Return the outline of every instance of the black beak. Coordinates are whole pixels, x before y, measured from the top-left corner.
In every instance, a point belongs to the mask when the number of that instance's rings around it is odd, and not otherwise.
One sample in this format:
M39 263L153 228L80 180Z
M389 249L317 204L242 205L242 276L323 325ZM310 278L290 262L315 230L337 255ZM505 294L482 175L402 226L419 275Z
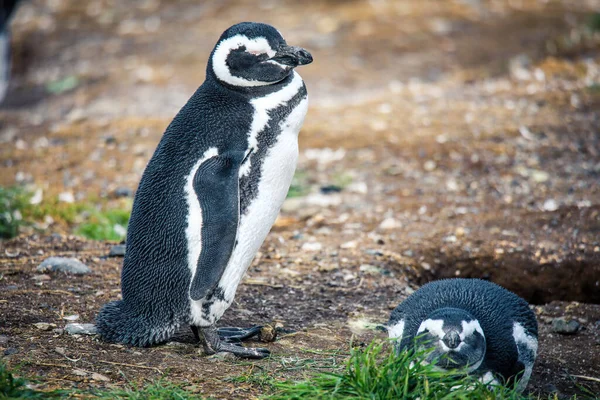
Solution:
M272 58L275 62L293 67L300 65L304 65L309 64L313 61L312 55L306 50L300 47L294 46L282 46Z
M445 345L451 349L455 349L460 345L461 341L460 337L458 332L454 330L449 330L442 339Z

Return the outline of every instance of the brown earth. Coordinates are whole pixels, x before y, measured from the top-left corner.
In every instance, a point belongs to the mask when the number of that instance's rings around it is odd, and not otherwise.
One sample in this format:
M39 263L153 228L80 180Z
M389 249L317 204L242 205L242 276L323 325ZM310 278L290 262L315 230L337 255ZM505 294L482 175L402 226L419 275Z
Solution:
M102 387L158 378L189 382L189 388L219 398L246 398L261 394L264 374L282 378L298 377L310 370L344 362L356 320L386 321L390 311L411 289L431 279L450 276L483 277L502 284L535 304L540 323L540 353L529 389L536 393L576 394L579 384L600 393L600 329L600 37L589 29L592 13L600 9L599 1L316 1L208 2L112 1L37 1L23 4L13 24L14 74L7 102L0 108L0 185L23 184L42 189L45 200L70 191L77 200L116 205L114 190L124 187L134 190L146 163L170 119L203 79L205 60L221 31L240 20L261 20L277 26L291 43L310 49L316 61L301 70L312 99L300 140L299 182L306 195L289 199L223 322L238 326L277 320L298 332L267 346L277 355L269 360L246 362L201 357L186 331L183 343L136 350L37 328L32 324L45 321L63 328L65 316L78 314L81 322L91 322L101 305L119 295L119 259L105 257L111 244L85 241L64 235L70 228L60 220L46 221L47 230L0 244L0 335L8 335L6 363L28 378L40 377L41 387ZM59 274L39 275L34 268L52 254L78 257L94 270L83 278ZM583 328L573 337L553 333L548 322L558 316L578 319ZM71 79L72 88L56 90L51 84ZM359 340L368 341L374 333L355 331Z

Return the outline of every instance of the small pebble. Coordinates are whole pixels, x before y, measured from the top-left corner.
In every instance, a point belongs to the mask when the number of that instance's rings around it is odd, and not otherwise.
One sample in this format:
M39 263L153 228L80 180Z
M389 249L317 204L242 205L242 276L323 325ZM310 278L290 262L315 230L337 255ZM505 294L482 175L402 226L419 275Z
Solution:
M122 244L120 244L111 247L108 257L121 257L125 255L126 251L126 245Z
M7 356L9 356L18 353L18 349L17 349L13 347L9 347L4 351L4 355Z
M44 331L48 331L54 328L56 328L56 324L43 322L38 322L40 323L34 323L33 325L38 329Z
M65 331L72 335L78 334L93 335L97 334L97 329L95 324L87 323L70 323L65 326Z
M308 251L313 252L320 251L322 248L322 244L318 242L306 242L308 243L304 243L301 248L304 251Z
M8 343L8 336L4 335L0 335L0 346L2 346Z
M118 187L120 188L116 188L114 192L115 197L131 197L133 196L133 192L130 188L124 187Z
M580 323L575 320L571 320L567 321L563 316L558 318L554 318L552 322L552 331L556 333L564 334L568 335L577 333L580 327Z
M56 271L61 271L76 274L86 274L92 271L90 268L78 260L74 258L56 257L49 257L42 262L37 268L37 272Z

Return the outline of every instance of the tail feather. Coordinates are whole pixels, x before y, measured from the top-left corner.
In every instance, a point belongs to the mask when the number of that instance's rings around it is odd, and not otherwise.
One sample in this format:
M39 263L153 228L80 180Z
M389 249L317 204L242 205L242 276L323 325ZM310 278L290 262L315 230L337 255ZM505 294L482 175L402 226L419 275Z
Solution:
M106 304L101 310L96 318L96 323L98 332L103 339L109 342L127 344L139 347L145 347L166 341L173 336L179 327L178 321L154 321L129 309L123 301L119 300Z

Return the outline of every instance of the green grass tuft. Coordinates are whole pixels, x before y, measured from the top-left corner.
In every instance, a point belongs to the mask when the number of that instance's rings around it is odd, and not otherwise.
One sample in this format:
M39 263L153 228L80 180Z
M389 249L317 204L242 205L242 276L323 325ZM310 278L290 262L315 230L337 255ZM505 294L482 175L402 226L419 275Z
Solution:
M11 238L18 235L20 227L26 225L27 223L24 217L31 208L30 201L32 195L24 189L18 186L12 187L0 187L0 238Z
M390 349L390 344L374 342L365 349L353 350L343 373L317 373L300 382L274 382L275 393L266 399L274 400L315 399L424 399L528 399L511 389L501 387L489 388L481 383L474 377L458 372L436 371L433 366L418 362L424 358L424 354L412 354L408 352L397 354Z
M297 170L294 176L286 198L290 198L301 197L306 195L310 192L310 187L308 181L308 176L306 172L301 170Z
M108 240L119 241L125 238L127 226L131 211L122 209L108 209L110 210L100 211L95 210L90 212L86 222L80 224L75 233L90 239L97 240Z
M94 390L86 394L91 395L93 399L105 400L182 400L200 400L204 398L199 395L188 392L179 386L163 380L160 380L153 383L145 385L139 385L131 384L131 388L122 389L100 390Z
M51 393L39 392L26 387L26 381L20 378L15 377L7 370L5 365L0 361L0 400L17 399L41 399L57 397Z

